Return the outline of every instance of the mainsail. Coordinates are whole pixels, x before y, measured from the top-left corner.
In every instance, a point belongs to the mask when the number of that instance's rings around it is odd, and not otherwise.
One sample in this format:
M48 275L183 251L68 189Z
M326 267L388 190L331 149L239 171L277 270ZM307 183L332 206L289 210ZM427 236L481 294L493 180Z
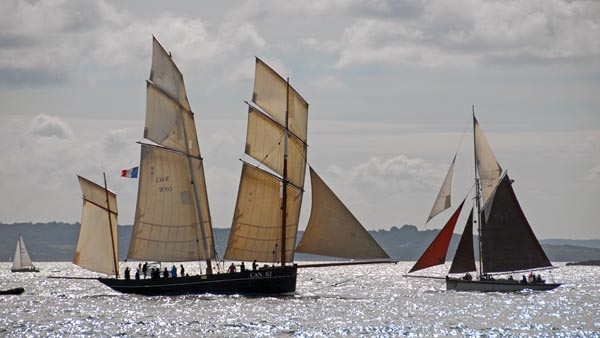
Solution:
M147 85L146 119L144 137L160 146L143 144L141 152L138 197L133 232L127 258L158 261L188 261L214 258L215 254L211 221L202 160L193 115L187 97L182 75L169 54L154 37L153 44L152 67Z
M449 273L462 273L467 272L476 271L475 259L473 247L473 214L474 210L472 209L460 239Z
M446 176L438 194L435 201L426 223L434 217L451 206L451 188L453 172L456 158L456 154L455 154Z
M306 147L308 103L280 76L257 57L256 61L253 103L256 107L249 106L247 136L245 153L276 173L272 174L260 168L244 163L232 225L225 258L235 260L255 260L265 262L293 261L295 245L303 191L306 161Z
M455 226L465 201L464 200L450 218L446 224L438 234L409 272L409 273L445 263L445 259Z
M485 204L492 193L495 189L502 172L502 170L493 153L483 133L475 116L473 116L474 132L475 157L478 171L481 182L481 187L483 195L483 204Z
M118 217L116 194L101 186L78 175L79 181L83 196L82 217L78 241L73 261L73 263L87 269L94 271L111 275L118 275L117 264L118 257L117 238L117 215Z
M512 182L506 173L502 178L489 200L483 211L484 215L481 227L481 237L483 273L508 272L548 267L552 265L534 234L518 202L512 187Z
M33 266L32 262L27 250L24 242L21 235L19 239L16 246L15 253L13 260L13 265L12 269L15 270L26 268L32 268Z
M312 204L310 218L306 229L296 249L297 252L320 255L356 259L390 258L387 254L371 236L367 231L329 187L324 182L311 167L310 171L312 192Z

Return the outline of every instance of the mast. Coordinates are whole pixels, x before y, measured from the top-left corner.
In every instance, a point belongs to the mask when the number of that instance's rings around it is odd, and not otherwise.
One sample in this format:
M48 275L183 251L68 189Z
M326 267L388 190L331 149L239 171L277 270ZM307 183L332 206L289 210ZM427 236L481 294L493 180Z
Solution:
M190 153L190 147L188 139L186 124L184 119L182 119L183 130L184 136L184 140L186 152L186 158L190 175L191 184L194 196L194 205L196 213L198 219L198 223L196 227L200 229L205 257L209 257L206 259L207 269L207 274L212 274L212 264L208 250L205 231L202 221L204 219L202 214L202 210L199 204L200 200L196 186L195 182L196 182L195 174L191 160ZM191 117L192 122L194 122L193 114ZM196 234L196 241L199 241ZM202 165L202 158L200 162ZM196 233L197 234L197 228Z
M105 191L106 195L107 211L109 221L109 225L111 237L112 251L113 255L114 267L117 280L119 278L118 259L117 255L116 254L116 245L115 245L113 229L111 215L109 197L107 185L107 182L105 173L103 172Z
M286 80L286 104L285 121L284 144L284 153L283 170L282 193L282 223L281 260L281 265L285 267L286 259L286 224L287 202L287 173L288 151L289 115L289 76Z
M477 221L478 242L479 260L479 272L481 276L483 269L482 252L481 229L481 203L480 186L480 182L478 176L477 161L477 157L475 137L475 130L476 126L475 124L474 105L472 105L473 128L474 146L474 166L475 188L475 194Z

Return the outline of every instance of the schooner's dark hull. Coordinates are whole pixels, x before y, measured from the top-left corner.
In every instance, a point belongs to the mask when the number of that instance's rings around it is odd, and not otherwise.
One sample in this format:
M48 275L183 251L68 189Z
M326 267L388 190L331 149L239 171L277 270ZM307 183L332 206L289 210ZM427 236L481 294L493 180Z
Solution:
M151 296L164 295L177 295L210 293L215 294L226 294L255 295L259 296L266 295L281 295L293 293L296 287L297 268L293 266L286 266L254 271L248 270L244 272L208 275L201 275L184 277L134 280L99 278L99 281L118 292Z
M513 292L527 289L539 291L545 291L554 289L560 286L560 283L547 283L543 282L537 283L524 283L514 280L501 279L497 280L466 280L455 278L446 278L446 284L447 290L464 291L489 292Z

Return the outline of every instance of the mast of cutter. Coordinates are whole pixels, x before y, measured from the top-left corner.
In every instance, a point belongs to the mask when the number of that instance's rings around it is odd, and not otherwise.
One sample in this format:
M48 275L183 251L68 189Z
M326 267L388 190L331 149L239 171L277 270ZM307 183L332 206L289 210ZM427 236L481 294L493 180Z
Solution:
M476 135L476 121L474 113L474 105L472 105L473 130L474 144L474 166L475 188L475 200L476 208L475 208L477 216L476 220L477 224L478 238L479 264L479 269L480 277L483 272L482 267L483 267L482 256L481 226L481 200L480 183L480 179L478 178L477 159L476 143L475 139Z
M109 199L109 195L107 186L107 182L105 173L103 172L104 183L106 196L107 210L111 240L114 266L116 278L118 279L119 277L118 258L116 252L116 248L115 237L113 231L111 212L110 204Z
M285 120L284 143L284 154L283 169L282 192L282 203L281 208L282 212L281 253L281 265L285 267L286 259L286 231L287 197L287 187L288 183L287 178L288 147L289 123L289 76L286 80L286 105Z

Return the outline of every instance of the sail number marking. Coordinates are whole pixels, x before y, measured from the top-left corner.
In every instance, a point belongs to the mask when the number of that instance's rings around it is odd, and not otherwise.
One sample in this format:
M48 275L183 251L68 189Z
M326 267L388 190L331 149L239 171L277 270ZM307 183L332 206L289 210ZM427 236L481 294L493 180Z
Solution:
M250 278L254 279L263 278L267 278L272 277L272 272L270 271L267 271L263 272L251 272L250 274Z
M155 180L156 183L168 183L169 181L169 176L164 176L162 177L156 177ZM169 192L173 191L172 186L160 186L162 187L158 187L158 189L160 193L165 192Z

